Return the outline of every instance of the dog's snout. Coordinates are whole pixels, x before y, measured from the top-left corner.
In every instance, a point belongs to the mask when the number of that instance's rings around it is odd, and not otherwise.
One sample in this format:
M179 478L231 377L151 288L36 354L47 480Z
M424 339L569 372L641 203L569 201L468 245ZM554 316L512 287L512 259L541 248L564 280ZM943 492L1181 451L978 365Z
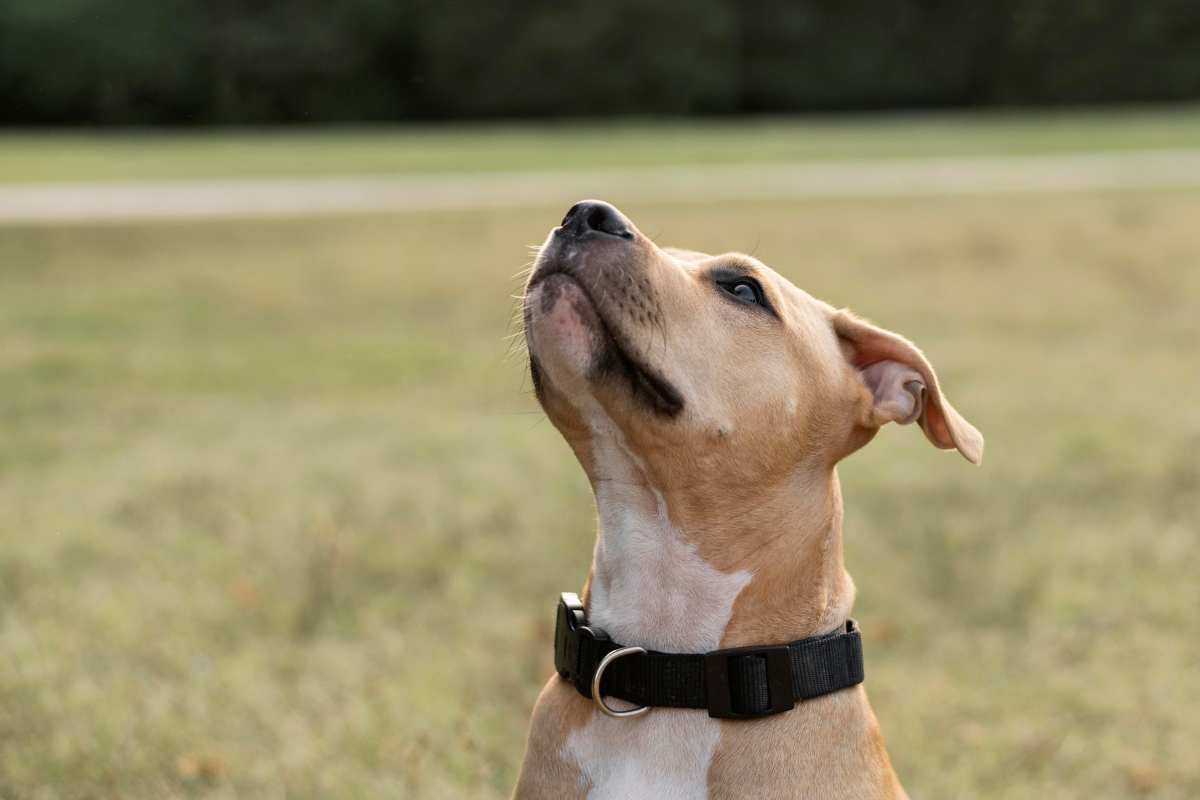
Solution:
M565 215L560 230L565 234L580 237L593 233L629 240L633 238L632 226L626 218L612 205L601 201L589 200L575 204Z

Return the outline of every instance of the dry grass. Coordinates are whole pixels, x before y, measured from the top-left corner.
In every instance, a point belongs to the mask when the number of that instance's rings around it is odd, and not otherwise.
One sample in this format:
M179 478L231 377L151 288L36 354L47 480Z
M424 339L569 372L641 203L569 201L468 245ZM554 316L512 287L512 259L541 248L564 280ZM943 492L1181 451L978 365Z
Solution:
M531 702L548 671L553 596L580 585L590 554L593 511L582 475L529 396L520 359L504 357L515 274L561 209L303 221L0 230L0 798L503 797L513 782ZM647 232L668 244L753 251L819 297L850 306L922 343L938 367L952 399L988 435L988 458L981 470L928 448L913 430L889 431L843 467L848 558L868 647L868 687L898 768L912 795L923 798L1200 796L1200 622L1200 404L1200 232L1200 193L1182 193L626 208Z
M812 159L1017 154L1196 147L1200 139L1200 104L1130 109L1090 109L1022 111L903 113L845 116L760 117L677 121L662 119L522 124L298 128L190 132L0 132L0 184L45 181L130 180L297 175L468 173L541 169L600 169L615 167L795 161Z

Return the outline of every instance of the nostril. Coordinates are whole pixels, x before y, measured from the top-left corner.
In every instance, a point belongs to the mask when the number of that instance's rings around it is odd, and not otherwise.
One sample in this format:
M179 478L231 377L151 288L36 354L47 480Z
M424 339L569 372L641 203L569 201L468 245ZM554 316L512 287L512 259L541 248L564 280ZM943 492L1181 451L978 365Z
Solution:
M589 210L585 222L586 226L593 230L601 231L611 233L612 222L605 208L601 206L596 206Z
M624 217L611 205L602 202L586 203L586 213L581 208L581 213L585 213L584 224L587 229L631 240L632 234Z

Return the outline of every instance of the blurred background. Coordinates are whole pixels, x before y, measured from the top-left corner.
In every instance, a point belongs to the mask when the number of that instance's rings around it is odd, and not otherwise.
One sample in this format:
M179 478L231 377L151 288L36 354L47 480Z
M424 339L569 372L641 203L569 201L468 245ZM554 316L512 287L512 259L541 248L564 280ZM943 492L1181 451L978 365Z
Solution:
M890 429L842 465L846 547L868 654L868 690L898 771L914 798L1200 797L1200 457L1200 12L1193 0L1064 0L616 3L608 4L141 0L0 0L0 798L328 797L501 798L512 789L532 702L549 673L556 593L581 587L590 560L595 520L585 477L532 398L515 310L530 252L574 200L602 196L663 245L752 253L813 294L900 332L924 347L954 402L989 440L982 469L931 449L913 429Z
M504 0L486 4L442 3L429 0L343 0L334 10L318 0L39 0L6 0L0 8L0 120L16 124L254 124L654 114L712 114L1147 101L1195 99L1200 86L1200 15L1190 0L1156 0L1135 5L1117 0L993 0L967 5L926 0L852 1L709 0L652 4L622 0L586 6Z

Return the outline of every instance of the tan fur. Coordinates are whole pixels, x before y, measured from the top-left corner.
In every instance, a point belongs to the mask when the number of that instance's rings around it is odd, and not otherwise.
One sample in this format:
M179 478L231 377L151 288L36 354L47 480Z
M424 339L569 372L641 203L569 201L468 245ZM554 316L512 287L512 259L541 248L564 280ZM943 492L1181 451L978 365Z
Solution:
M637 466L621 476L620 501L641 514L659 504L685 543L719 574L753 576L737 595L719 644L724 647L785 642L837 629L850 613L855 589L842 564L842 500L835 464L870 440L884 422L907 410L937 447L955 447L976 463L982 455L982 437L945 400L929 362L906 340L813 298L753 258L660 248L631 226L633 241L605 238L569 244L552 234L540 256L526 296L527 336L542 376L539 395L545 411L575 452L599 498L608 476L597 450L614 446L582 409L592 408L617 426L618 443ZM800 704L792 712L754 721L724 721L705 779L710 797L904 798L862 686ZM562 745L596 716L594 705L554 676L537 702L516 798L586 797L589 783ZM649 411L620 376L589 374L579 348L605 347L605 330L631 356L678 389L685 407L670 420ZM713 284L712 269L740 268L760 282L776 315L732 301ZM705 712L650 710L649 715L670 713L707 723ZM546 287L555 271L566 271L574 285ZM683 620L645 620L648 639L657 624ZM690 609L672 606L662 613L687 615ZM871 381L887 370L888 381Z
M593 714L594 707L583 699L571 686L554 675L542 690L534 708L527 748L529 754L538 753L537 757L525 758L514 794L517 798L560 798L568 800L587 797L588 786L575 765L568 763L559 753L562 744L573 730L581 728Z

